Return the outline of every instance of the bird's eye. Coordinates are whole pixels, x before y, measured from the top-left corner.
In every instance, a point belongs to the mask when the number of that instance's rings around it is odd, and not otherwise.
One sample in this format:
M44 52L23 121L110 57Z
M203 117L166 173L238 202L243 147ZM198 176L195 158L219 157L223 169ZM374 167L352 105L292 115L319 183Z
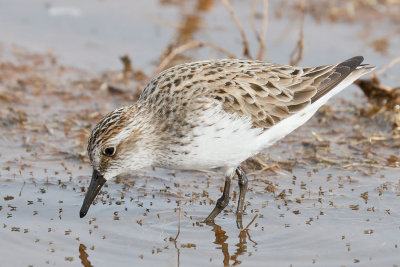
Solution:
M106 156L110 157L114 155L115 153L115 147L108 147L104 149L103 154Z

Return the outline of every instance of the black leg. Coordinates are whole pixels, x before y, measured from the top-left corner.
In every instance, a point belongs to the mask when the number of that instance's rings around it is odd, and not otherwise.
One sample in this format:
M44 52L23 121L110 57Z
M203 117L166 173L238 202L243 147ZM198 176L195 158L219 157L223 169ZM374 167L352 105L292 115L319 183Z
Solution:
M242 218L244 211L244 206L245 196L247 191L248 179L241 167L239 166L236 170L237 176L238 174L239 195L237 210L237 227L240 229L244 228L243 227L242 222Z
M215 207L209 215L205 220L204 222L209 224L210 223L214 223L214 220L217 215L228 205L229 201L230 186L231 182L231 177L228 177L228 175L225 179L225 184L222 196L218 199Z

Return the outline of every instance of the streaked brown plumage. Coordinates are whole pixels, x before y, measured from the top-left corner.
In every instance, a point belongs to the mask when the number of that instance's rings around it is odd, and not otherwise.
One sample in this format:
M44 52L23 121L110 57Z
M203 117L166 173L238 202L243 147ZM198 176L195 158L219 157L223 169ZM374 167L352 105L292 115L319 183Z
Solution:
M371 71L373 67L362 65L363 57L354 57L339 64L308 68L278 65L259 61L227 59L196 62L179 65L164 71L152 80L142 93L137 103L127 107L120 108L106 115L93 130L88 142L88 152L94 171L92 181L81 212L81 217L85 215L95 194L105 181L120 173L151 166L180 169L222 169L227 177L223 196L207 219L210 222L227 204L229 192L230 180L236 172L239 177L240 194L238 206L238 214L242 214L247 179L243 171L238 167L241 162L269 146L304 123L331 97L346 87L363 74Z

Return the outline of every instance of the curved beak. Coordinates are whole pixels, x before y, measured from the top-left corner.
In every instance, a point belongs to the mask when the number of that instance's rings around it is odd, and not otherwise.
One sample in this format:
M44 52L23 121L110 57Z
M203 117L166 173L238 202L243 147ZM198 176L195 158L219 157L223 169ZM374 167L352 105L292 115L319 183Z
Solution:
M88 211L90 206L104 184L105 184L106 180L97 170L93 170L92 178L89 186L84 200L80 211L80 218L82 218L86 215Z

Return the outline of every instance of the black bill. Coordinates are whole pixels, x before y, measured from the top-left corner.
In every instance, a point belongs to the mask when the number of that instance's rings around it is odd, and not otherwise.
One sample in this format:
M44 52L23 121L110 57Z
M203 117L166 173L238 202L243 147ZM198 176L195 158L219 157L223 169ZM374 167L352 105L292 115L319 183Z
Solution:
M93 172L91 181L89 186L84 200L80 211L80 218L82 218L86 215L88 211L90 206L104 184L105 184L106 180L98 171L94 170Z

